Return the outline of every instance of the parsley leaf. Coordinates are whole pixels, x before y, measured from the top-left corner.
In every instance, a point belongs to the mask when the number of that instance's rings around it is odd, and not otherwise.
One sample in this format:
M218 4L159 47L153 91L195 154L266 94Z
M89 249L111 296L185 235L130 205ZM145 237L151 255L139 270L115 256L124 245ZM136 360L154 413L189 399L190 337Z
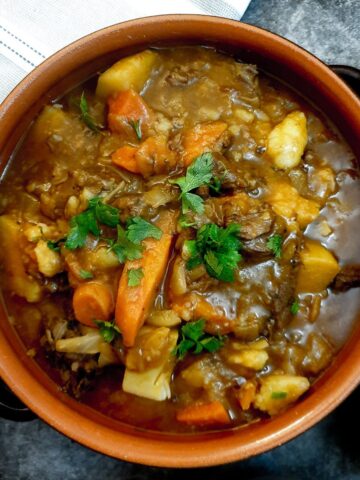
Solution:
M127 260L134 260L138 259L142 257L142 246L136 244L129 240L124 229L119 224L117 227L117 240L110 245L111 250L113 250L117 257L120 263L124 263Z
M273 393L272 391L271 398L274 399L285 399L287 396L287 392L281 391L274 391Z
M162 235L162 230L158 227L148 222L139 216L130 218L127 222L127 230L126 234L128 239L132 242L138 245L145 239L151 237L151 238L160 239Z
M203 203L203 199L198 195L189 192L203 185L209 185L211 181L213 173L212 174L214 163L212 154L208 152L197 157L187 169L186 175L170 181L171 184L176 184L180 187L181 191L180 199L182 200L182 213L186 213L191 210L197 213L203 213L204 209Z
M275 234L269 238L266 245L274 254L275 258L281 258L282 247L283 241L283 237L279 234Z
M87 101L85 95L84 91L83 91L81 96L79 105L81 113L80 118L86 125L89 128L93 131L97 133L99 133L102 127L102 126L96 124L95 120L92 117L89 113L89 109Z
M297 315L298 311L299 313L300 306L299 302L296 298L290 307L290 311L292 315Z
M105 341L105 342L110 343L121 334L120 329L112 322L96 320L94 320L94 323L99 327L99 331Z
M184 254L188 257L187 268L190 270L203 263L209 275L220 280L227 282L234 281L234 272L242 258L239 252L241 248L241 243L238 238L238 234L240 230L240 225L236 224L231 224L226 228L221 228L214 224L207 224L199 229L195 240L187 240L184 244Z
M59 252L60 250L60 244L66 241L66 237L62 238L60 238L60 239L56 241L50 240L47 241L47 247L51 250L56 251L54 252Z
M90 272L86 270L82 269L80 269L80 277L83 279L91 279L93 278L93 274Z
M187 215L183 214L181 214L179 218L178 223L181 228L187 228L192 227L196 225L196 223L191 220Z
M129 269L127 273L128 275L128 286L132 287L136 287L137 286L141 283L141 279L144 277L144 273L142 268L140 266L139 268L133 269Z
M137 120L129 120L129 124L134 130L138 140L141 141L142 137L141 122L141 120L139 119Z
M195 354L198 354L204 351L214 352L223 346L226 337L214 336L208 334L204 332L205 320L201 319L200 320L186 323L185 325L181 327L181 340L172 353L180 358L178 359L183 359L188 352Z
M89 233L92 233L94 236L99 237L100 233L99 223L112 227L118 226L119 220L119 211L117 208L104 204L98 196L89 201L89 204L87 210L71 218L70 223L70 230L65 243L65 247L71 250L83 247L85 244L86 239Z

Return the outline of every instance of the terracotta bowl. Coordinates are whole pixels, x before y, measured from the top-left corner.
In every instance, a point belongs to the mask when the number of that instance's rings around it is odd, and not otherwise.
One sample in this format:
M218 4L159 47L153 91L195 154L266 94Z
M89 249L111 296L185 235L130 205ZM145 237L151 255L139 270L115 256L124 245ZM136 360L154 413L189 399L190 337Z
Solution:
M0 142L1 170L4 170L11 154L30 122L44 104L120 57L133 53L149 46L194 44L211 45L237 56L244 61L254 63L269 73L285 81L303 94L333 120L360 159L360 102L351 90L324 64L306 51L278 36L255 27L233 21L208 16L174 15L135 20L107 28L92 34L70 45L48 59L21 82L2 104L0 111ZM280 445L312 426L337 406L358 385L360 377L360 330L354 333L333 364L311 389L304 400L274 419L260 422L248 427L207 434L175 435L147 432L119 423L79 403L62 393L33 360L26 356L24 347L8 321L1 305L0 332L0 375L25 404L50 425L71 438L95 450L120 459L154 466L179 467L209 466L243 459Z

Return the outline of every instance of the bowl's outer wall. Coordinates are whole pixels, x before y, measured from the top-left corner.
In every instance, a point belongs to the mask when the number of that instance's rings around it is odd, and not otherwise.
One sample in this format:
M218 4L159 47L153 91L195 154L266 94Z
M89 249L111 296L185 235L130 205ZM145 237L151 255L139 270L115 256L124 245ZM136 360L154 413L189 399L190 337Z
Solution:
M268 72L285 81L303 94L332 119L359 158L360 154L360 104L357 98L345 84L321 62L307 52L286 40L258 28L232 21L214 17L186 15L171 15L136 20L113 26L83 38L54 55L31 73L13 91L0 107L0 171L4 170L16 145L31 121L44 104L55 99L66 91L119 58L149 46L194 44L212 45L247 62L255 63ZM150 465L176 467L208 466L242 459L281 444L310 427L333 409L355 388L360 377L360 330L356 330L331 367L313 387L304 400L276 418L241 429L208 434L180 436L143 432L110 419L64 395L34 361L27 357L23 345L8 321L4 307L0 305L0 374L17 395L33 410L53 427L89 447L117 458Z

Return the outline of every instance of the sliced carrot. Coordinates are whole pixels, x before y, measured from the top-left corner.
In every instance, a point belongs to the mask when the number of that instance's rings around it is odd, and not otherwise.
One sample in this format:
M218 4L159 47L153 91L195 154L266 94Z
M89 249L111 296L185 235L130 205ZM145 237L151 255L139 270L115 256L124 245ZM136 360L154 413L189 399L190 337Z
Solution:
M158 240L151 238L147 239L143 242L144 250L141 259L126 262L120 280L118 290L115 313L115 320L122 333L124 345L130 347L134 345L136 337L146 318L152 305L161 282L166 270L170 253L175 222L175 216L170 212L166 212L157 224L163 231L162 237ZM137 269L142 267L143 276L138 286L132 287L128 286L128 271L131 269Z
M112 162L116 165L121 167L133 173L140 173L136 159L137 147L126 145L116 150L112 155Z
M95 327L94 320L100 320L104 321L109 320L114 308L113 294L111 288L106 284L98 282L90 282L79 285L76 289L73 298L73 307L76 319L80 322L88 326Z
M192 405L184 408L180 410L176 413L176 417L178 421L190 425L205 426L210 425L226 425L232 423L228 413L223 405L220 401L214 401L209 403L204 404Z
M221 136L227 128L226 122L216 121L211 123L199 124L193 128L184 133L183 138L183 149L184 147L183 159L184 165L187 166L198 156L206 151L210 151L214 149Z
M130 89L125 91L120 92L109 98L108 105L109 105L108 124L111 131L121 133L128 127L130 121L140 121L142 125L148 122L150 115L150 110L140 95L134 90Z

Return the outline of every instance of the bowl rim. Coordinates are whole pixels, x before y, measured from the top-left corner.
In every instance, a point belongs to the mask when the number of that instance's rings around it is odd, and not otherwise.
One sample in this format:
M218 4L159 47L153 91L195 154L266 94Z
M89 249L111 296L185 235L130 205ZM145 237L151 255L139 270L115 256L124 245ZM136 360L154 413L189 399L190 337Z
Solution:
M223 431L218 434L188 439L180 438L173 442L164 437L155 435L149 439L137 434L135 430L130 432L114 430L107 425L96 422L75 410L67 403L62 401L33 375L26 365L26 356L16 356L4 325L0 321L0 375L21 400L33 410L37 415L57 430L89 448L119 459L152 466L165 467L202 467L222 464L244 459L283 444L308 429L330 412L357 386L360 380L360 339L353 338L342 350L333 372L326 380L305 399L274 419L243 429ZM184 23L203 24L214 27L221 25L230 29L242 29L247 35L258 35L273 46L286 48L288 55L298 55L307 70L313 69L325 76L335 94L341 94L345 102L344 108L350 109L351 104L360 109L360 102L356 96L335 73L330 70L324 63L302 48L280 36L258 27L223 18L204 15L163 15L130 20L101 29L77 40L54 54L26 76L12 91L0 106L0 122L11 116L16 119L16 105L29 90L62 58L70 58L73 53L87 50L101 38L113 35L119 35L131 27L148 26L169 24L175 27ZM0 135L0 145L11 133L15 125L11 121ZM360 118L357 127L360 133Z

